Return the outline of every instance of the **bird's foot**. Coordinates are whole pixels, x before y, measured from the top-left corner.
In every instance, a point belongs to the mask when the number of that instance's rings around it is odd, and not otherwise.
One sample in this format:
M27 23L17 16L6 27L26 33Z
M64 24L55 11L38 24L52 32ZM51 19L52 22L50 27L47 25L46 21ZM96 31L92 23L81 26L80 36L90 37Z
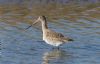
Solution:
M59 50L60 48L58 45L57 47L53 47L52 49L56 49Z

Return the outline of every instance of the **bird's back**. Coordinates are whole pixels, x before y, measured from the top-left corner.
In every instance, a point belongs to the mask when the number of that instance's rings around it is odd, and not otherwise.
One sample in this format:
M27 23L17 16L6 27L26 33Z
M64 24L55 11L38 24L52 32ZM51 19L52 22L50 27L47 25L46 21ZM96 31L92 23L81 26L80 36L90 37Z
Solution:
M43 35L43 39L46 39L54 41L66 42L70 39L69 38L65 37L64 36L63 34L52 31L53 30L46 29L46 30Z

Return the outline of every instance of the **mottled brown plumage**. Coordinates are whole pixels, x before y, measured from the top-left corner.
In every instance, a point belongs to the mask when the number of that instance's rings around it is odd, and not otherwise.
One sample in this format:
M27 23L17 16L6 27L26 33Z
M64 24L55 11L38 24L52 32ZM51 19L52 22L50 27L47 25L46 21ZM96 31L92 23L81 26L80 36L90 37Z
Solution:
M39 21L42 23L42 27L43 35L43 39L46 43L54 46L58 46L64 43L69 41L73 41L73 40L67 37L64 37L64 35L60 33L55 32L49 29L48 28L46 18L45 16L40 16L37 20L37 21L33 23L33 24Z
M69 37L64 37L64 35L60 33L58 33L48 29L46 29L45 34L44 32L43 37L44 41L45 39L55 41L54 43L57 43L57 41L61 41L59 42L65 43L72 40L73 39L67 38Z

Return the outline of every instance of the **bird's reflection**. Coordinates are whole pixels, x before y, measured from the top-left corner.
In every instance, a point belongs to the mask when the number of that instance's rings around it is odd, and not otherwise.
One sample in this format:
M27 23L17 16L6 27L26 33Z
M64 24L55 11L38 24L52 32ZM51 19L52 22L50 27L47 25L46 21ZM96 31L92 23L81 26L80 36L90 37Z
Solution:
M62 62L66 62L66 59L70 57L71 55L65 51L60 49L54 49L48 52L45 52L43 55L43 60L42 64L47 64L51 63L52 64L52 62L59 64L64 63Z

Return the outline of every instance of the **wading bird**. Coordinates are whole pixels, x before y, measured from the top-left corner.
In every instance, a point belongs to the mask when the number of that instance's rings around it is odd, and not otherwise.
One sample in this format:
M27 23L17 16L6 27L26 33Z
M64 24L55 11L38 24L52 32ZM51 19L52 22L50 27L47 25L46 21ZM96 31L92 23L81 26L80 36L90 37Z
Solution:
M73 41L73 39L66 37L64 37L64 35L60 33L58 33L49 29L47 23L46 17L45 16L41 16L32 24L38 23L36 22L41 22L42 26L43 38L43 39L46 43L51 45L54 46L58 47L58 49L60 45L65 43L69 41ZM27 28L26 29L30 28L32 25Z

